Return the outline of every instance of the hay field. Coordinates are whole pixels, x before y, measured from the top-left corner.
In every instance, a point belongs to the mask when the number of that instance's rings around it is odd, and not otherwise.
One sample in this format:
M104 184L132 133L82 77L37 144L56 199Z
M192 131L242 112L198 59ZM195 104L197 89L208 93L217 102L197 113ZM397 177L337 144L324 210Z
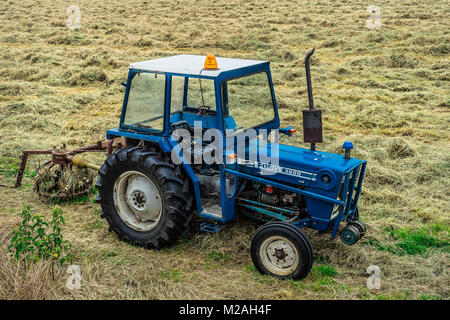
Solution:
M214 53L219 56L270 60L282 126L296 126L301 132L301 110L308 107L303 57L310 48L317 48L312 60L312 77L316 107L324 110L324 143L318 146L319 150L338 152L346 139L355 144L354 156L368 160L368 170L360 202L361 220L368 224L367 237L351 247L321 238L314 232L308 231L314 250L315 264L309 277L301 282L275 280L255 273L249 254L250 239L257 226L243 219L227 226L215 235L198 232L199 221L193 221L189 234L177 246L160 251L148 251L119 241L99 216L100 208L89 199L60 204L67 219L62 233L72 242L75 255L74 263L82 267L82 286L80 290L68 290L64 284L68 276L62 267L53 281L45 262L36 264L24 279L22 267L9 257L7 250L12 231L20 221L18 214L26 203L38 213L50 214L54 205L41 203L32 192L32 180L27 176L20 190L0 188L0 299L206 299L446 299L450 298L449 219L450 162L449 123L450 86L449 35L450 1L379 0L375 1L236 1L105 0L93 1L6 0L0 3L0 183L12 183L14 170L7 157L19 155L22 149L47 148L65 143L71 148L104 139L106 129L118 126L123 94L121 82L126 80L128 63L180 53L203 54ZM381 290L369 290L366 286L368 265L378 265L382 271ZM81 30L67 29L67 7L73 3L81 7ZM381 10L381 29L366 28L368 5L377 5ZM283 142L303 146L300 135Z

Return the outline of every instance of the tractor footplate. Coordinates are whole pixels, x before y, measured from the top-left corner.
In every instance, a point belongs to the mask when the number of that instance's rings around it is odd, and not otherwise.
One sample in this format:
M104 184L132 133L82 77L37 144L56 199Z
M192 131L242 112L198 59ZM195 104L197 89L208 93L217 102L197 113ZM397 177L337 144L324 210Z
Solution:
M219 231L222 227L223 225L220 223L216 222L210 223L212 222L204 222L200 224L200 229L201 231L205 231L211 233L215 233Z

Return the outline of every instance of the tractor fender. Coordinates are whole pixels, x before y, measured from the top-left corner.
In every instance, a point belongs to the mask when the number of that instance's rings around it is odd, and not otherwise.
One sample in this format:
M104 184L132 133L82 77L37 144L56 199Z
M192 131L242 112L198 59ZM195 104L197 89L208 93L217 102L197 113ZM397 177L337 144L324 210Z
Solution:
M176 152L172 153L172 150L178 145L178 141L173 141L170 139L162 139L158 142L163 152L170 153L170 156L175 155L177 163L181 163L181 166L185 172L189 179L192 184L193 190L194 190L196 207L199 214L201 214L202 210L200 194L200 183L192 167L187 160L184 155L180 157L179 153Z

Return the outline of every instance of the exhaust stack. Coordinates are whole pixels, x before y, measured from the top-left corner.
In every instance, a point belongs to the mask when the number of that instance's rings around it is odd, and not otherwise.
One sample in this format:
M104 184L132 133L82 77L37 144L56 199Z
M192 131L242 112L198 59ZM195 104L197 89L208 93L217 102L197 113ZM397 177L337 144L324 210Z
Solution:
M307 85L309 104L309 109L303 110L303 123L304 143L311 143L311 150L315 150L315 144L322 142L322 111L320 110L314 109L314 104L312 90L310 70L310 65L309 60L313 53L315 49L313 49L307 53L305 57L305 66Z

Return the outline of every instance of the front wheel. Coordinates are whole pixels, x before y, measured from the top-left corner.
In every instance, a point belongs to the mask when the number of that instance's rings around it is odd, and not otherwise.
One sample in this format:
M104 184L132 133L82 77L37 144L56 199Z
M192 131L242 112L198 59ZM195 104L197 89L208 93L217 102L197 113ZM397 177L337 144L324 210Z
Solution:
M255 266L260 273L269 275L284 279L293 279L297 280L305 278L310 271L313 261L313 256L312 247L308 238L300 229L288 223L282 222L270 222L258 229L253 237L251 245L251 252L252 260Z

